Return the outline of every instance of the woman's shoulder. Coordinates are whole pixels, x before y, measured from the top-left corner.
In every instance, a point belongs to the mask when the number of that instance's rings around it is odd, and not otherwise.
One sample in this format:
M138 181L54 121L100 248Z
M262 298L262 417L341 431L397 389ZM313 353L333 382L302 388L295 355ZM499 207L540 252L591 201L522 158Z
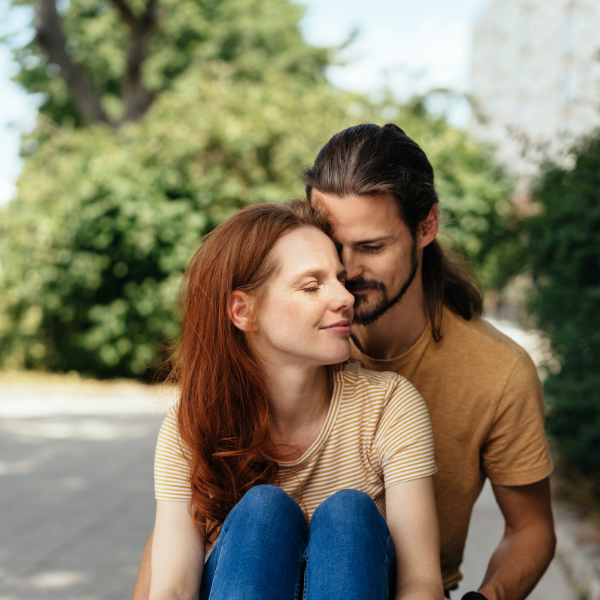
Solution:
M173 406L169 410L166 415L160 428L157 443L157 449L168 449L172 451L176 450L179 453L187 449L181 439L178 424L178 419L177 406Z
M373 371L365 368L361 365L357 363L344 363L339 372L340 379L345 385L354 389L356 393L365 392L373 392L384 395L382 397L388 398L403 392L418 393L412 384L403 376L391 371Z
M178 432L177 423L177 406L170 407L165 416L161 426L161 430L165 430L173 432Z

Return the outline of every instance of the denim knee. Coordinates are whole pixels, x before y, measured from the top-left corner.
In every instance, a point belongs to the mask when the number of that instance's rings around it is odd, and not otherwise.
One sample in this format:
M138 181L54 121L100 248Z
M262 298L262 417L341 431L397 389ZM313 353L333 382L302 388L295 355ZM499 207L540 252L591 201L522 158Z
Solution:
M335 493L327 499L316 509L311 520L310 528L314 530L326 529L332 532L344 531L349 534L354 531L353 536L361 537L365 536L378 538L386 545L390 543L391 537L385 520L380 513L372 498L366 493L351 489L345 489Z
M337 520L358 519L362 521L367 516L378 517L383 520L374 502L370 496L364 492L352 489L346 489L336 492L322 503L315 511L312 521L316 518L324 518Z
M260 485L250 489L235 506L229 514L223 527L227 526L227 521L231 521L240 518L243 520L250 519L250 522L257 523L262 519L268 520L272 519L275 514L282 516L294 521L298 521L305 524L305 518L303 513L296 501L291 498L286 492L276 486L268 485Z
M305 582L308 597L335 599L340 598L393 598L395 591L395 554L389 529L372 498L367 494L357 490L347 489L337 492L321 503L314 513L309 527L309 539L305 555L307 563Z
M300 507L289 495L279 488L271 485L261 485L250 489L230 512L224 522L221 533L205 566L202 581L200 598L204 600L211 598L248 598L267 599L292 598L297 585L303 553L306 546L307 530L306 520Z

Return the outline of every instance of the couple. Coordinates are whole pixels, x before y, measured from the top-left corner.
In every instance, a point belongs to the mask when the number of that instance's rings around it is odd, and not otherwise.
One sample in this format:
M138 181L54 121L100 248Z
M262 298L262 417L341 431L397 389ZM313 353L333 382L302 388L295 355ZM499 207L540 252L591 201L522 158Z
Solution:
M543 430L543 399L534 366L523 350L480 318L482 299L467 271L434 240L439 227L432 166L418 145L395 126L359 125L337 134L326 144L305 174L308 202L257 205L241 211L209 235L188 266L181 344L175 371L181 390L180 404L164 421L158 440L155 467L157 514L153 539L145 551L133 599L206 598L365 598L440 599L456 586L472 507L488 476L506 522L505 533L491 560L479 591L467 593L468 600L524 599L538 581L553 556L554 538L548 480L552 467Z

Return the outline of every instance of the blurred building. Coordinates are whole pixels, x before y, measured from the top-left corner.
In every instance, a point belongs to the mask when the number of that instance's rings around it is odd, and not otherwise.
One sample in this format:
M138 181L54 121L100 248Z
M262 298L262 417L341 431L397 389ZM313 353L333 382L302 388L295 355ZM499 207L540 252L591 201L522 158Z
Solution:
M472 91L478 110L473 111L471 128L477 138L494 143L498 149L498 157L512 172L525 177L535 173L536 165L543 156L561 157L575 138L600 125L600 0L492 0L476 23L474 33L472 73Z

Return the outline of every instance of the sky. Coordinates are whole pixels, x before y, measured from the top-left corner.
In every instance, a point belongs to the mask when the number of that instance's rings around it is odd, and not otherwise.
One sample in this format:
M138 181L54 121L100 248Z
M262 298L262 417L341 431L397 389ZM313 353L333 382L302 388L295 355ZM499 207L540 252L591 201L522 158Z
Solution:
M401 98L433 88L441 87L461 91L468 91L471 54L471 33L473 24L491 0L335 0L306 0L295 2L307 7L301 26L307 41L315 45L332 46L343 44L355 30L356 36L353 43L341 54L346 64L329 68L328 77L335 86L353 91L375 94L385 85ZM0 46L0 205L8 202L14 193L14 186L22 165L19 155L19 135L34 125L36 100L28 96L9 80L15 69L7 47ZM0 0L0 35L9 30L24 30L24 16L8 11L9 0ZM457 125L465 125L468 116L466 109L459 106L452 117Z

